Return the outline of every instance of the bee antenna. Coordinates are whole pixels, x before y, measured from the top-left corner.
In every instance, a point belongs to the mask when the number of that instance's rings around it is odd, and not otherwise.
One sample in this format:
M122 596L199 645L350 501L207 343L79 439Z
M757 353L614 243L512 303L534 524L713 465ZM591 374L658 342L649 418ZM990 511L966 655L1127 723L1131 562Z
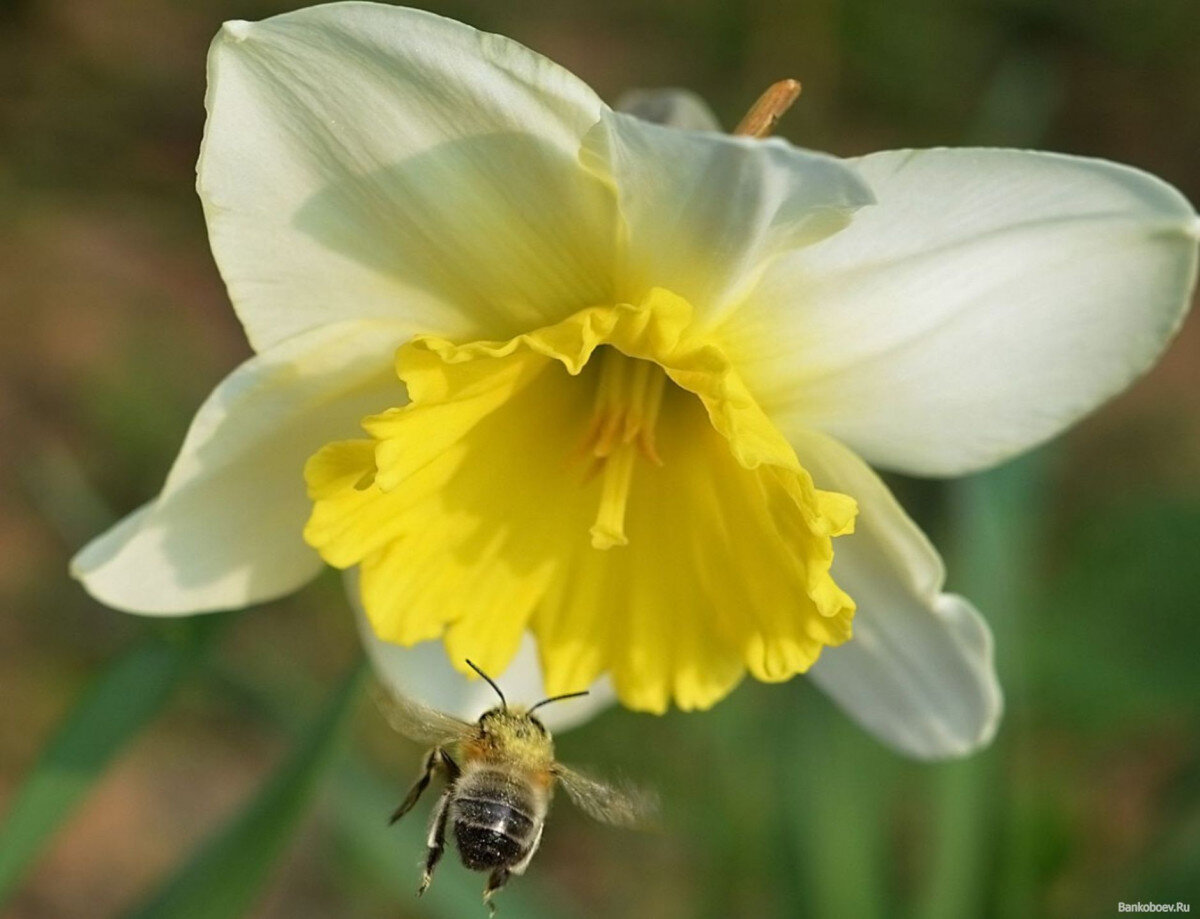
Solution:
M556 696L545 699L537 703L528 710L527 714L530 714L538 708L552 702L589 695L589 691L585 690Z
M481 677L492 687L499 697L501 701L503 709L507 712L507 702L502 692L497 684L481 669L469 659L466 659L466 663Z

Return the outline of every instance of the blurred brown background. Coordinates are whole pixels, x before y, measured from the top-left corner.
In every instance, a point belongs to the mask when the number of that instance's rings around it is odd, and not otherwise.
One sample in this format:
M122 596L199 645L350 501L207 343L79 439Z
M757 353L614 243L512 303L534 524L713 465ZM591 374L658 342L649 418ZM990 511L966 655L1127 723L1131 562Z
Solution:
M996 750L969 764L927 767L899 762L848 726L803 686L745 687L711 714L657 719L612 712L561 743L567 755L642 776L668 790L668 829L662 837L629 839L561 811L525 884L543 884L580 916L1115 916L1117 900L1200 901L1200 320L1195 314L1152 375L1041 455L976 487L898 482L953 562L951 586L973 594L997 627L1011 710ZM66 574L67 559L88 537L156 492L195 408L213 385L249 353L209 255L192 171L203 125L204 52L222 19L259 19L297 5L246 0L0 0L0 809L91 675L153 624L98 607ZM973 143L1033 146L1118 160L1155 172L1200 202L1200 4L1192 0L815 0L809 2L646 0L528 4L457 0L428 8L521 41L574 70L610 101L632 86L686 86L706 96L728 126L773 79L795 75L806 90L780 131L795 142L845 156L890 147ZM231 619L215 655L108 773L7 906L12 919L117 916L238 807L288 747L288 708L307 716L357 650L339 586L329 579L288 600ZM359 816L340 778L325 792L254 915L269 917L448 915L411 898L420 851L401 843L366 854L356 841ZM357 721L354 760L399 793L416 764L416 750L390 736L366 706ZM999 557L1017 566L1000 577L969 533L997 507L1019 508ZM438 882L476 889L482 883L451 867Z

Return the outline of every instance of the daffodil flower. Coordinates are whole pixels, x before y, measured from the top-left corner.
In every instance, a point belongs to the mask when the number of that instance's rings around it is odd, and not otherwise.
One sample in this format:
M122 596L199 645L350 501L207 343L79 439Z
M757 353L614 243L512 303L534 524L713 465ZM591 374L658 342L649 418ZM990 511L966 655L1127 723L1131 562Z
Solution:
M421 11L346 2L223 27L210 52L208 121L197 173L213 251L256 356L230 374L199 411L160 495L81 551L74 570L94 596L118 608L165 615L239 607L293 592L328 563L355 573L352 592L378 663L411 687L435 655L501 675L517 655L544 676L544 693L575 691L606 675L618 699L634 709L708 708L748 673L774 682L805 671L862 725L904 752L927 757L964 753L991 738L1001 707L987 627L967 599L944 592L941 559L867 463L916 475L961 475L1002 461L1052 436L1131 382L1157 358L1182 318L1196 274L1198 220L1172 187L1135 169L1077 157L994 149L896 151L843 160L786 144L652 123L611 109L576 77L518 44Z

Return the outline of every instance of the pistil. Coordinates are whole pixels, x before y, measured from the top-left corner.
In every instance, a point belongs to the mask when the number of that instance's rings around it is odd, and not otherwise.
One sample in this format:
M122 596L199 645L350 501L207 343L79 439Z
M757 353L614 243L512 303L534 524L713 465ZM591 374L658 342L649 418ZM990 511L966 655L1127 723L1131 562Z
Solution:
M657 465L662 465L655 441L655 428L662 400L666 377L662 369L652 362L628 357L612 347L606 347L600 355L601 368L593 415L584 447L594 463L590 474L602 476L599 510L590 532L594 548L605 549L628 544L624 530L625 513L637 455Z

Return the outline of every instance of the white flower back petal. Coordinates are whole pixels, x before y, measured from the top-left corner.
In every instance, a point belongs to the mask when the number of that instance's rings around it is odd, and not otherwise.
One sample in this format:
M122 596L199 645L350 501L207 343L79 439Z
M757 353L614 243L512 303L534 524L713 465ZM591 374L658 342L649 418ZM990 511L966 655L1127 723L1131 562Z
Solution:
M706 102L697 94L685 89L666 88L662 89L642 89L632 90L622 95L615 106L617 110L652 123L688 130L721 132L722 128L716 116Z
M826 649L808 675L852 718L882 741L908 756L930 759L965 755L991 741L1002 713L1002 696L994 668L991 635L982 617L965 598L940 592L945 578L942 561L926 537L908 517L880 479L852 451L832 439L810 431L794 439L799 457L819 487L850 493L858 500L860 509L855 533L836 540L833 575L859 605L853 622L854 636L844 645Z
M245 362L214 390L197 414L159 497L89 543L72 560L71 571L94 597L109 606L132 612L172 615L243 607L291 592L316 575L323 565L300 535L311 509L302 472L307 457L327 441L354 436L364 414L406 401L404 389L392 370L391 353L412 331L401 324L377 320L343 323L302 334Z
M354 609L361 639L378 678L393 693L420 701L437 709L467 720L475 720L485 711L498 705L498 697L484 680L466 676L454 668L441 641L427 641L408 647L382 641L377 637L362 607L358 584L358 569L347 570L344 580L349 602ZM531 705L543 699L546 695L535 640L526 632L512 662L502 674L488 674L499 684L510 704ZM603 677L588 688L589 696L553 703L538 710L537 716L551 732L560 732L580 725L615 703L615 694L607 677Z
M613 200L610 192L577 165L580 140L606 107L587 86L567 71L514 42L429 13L371 3L339 3L298 10L257 23L229 22L215 40L209 56L208 118L197 177L216 259L252 345L259 351L303 330L353 317L400 317L416 322L428 333L498 339L555 320L585 305L606 301L611 287Z
M660 126L623 113L604 112L600 123L587 135L581 156L584 165L615 188L624 225L619 297L635 303L652 287L664 287L690 301L700 322L711 322L737 304L775 256L829 236L846 225L855 209L872 202L871 192L854 170L832 157L799 149L778 138L759 140Z
M880 203L859 212L846 231L774 264L744 310L728 325L729 348L765 409L786 430L814 427L837 436L874 464L920 475L953 475L987 467L1046 440L1122 389L1154 363L1185 315L1196 276L1198 223L1194 211L1176 190L1144 172L1103 161L1025 151L964 149L885 152L850 161L870 184Z

